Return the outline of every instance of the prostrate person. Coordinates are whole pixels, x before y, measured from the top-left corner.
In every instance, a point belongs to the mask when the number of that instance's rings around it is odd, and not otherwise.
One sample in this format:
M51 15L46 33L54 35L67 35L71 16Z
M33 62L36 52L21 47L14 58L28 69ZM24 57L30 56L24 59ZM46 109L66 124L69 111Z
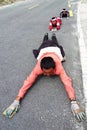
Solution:
M63 83L69 99L70 99L71 105L71 109L76 119L80 122L85 120L86 118L85 112L84 111L81 106L80 106L76 100L76 97L75 92L72 85L72 81L71 79L66 73L62 64L63 61L65 61L65 53L63 47L60 45L59 44L54 33L52 33L52 36L50 40L48 37L48 33L46 33L44 37L41 45L37 50L33 50L33 52L36 59L37 57L37 61L36 65L30 74L24 82L23 86L20 89L17 96L13 102L3 113L6 117L10 118L19 110L21 102L22 99L23 101L24 96L29 89L35 82L38 76L42 75L49 76L49 77L55 75L60 76L60 78L62 82Z
M69 11L68 11L65 9L63 9L60 13L60 18L68 18L69 16Z
M57 16L53 17L52 17L49 23L49 30L52 31L60 30L60 27L62 23L62 21L60 17L55 17Z

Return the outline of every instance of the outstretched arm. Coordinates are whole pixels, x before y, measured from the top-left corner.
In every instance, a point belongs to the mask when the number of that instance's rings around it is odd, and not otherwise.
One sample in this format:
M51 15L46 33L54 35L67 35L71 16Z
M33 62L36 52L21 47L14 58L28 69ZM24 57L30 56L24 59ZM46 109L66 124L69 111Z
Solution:
M73 113L74 116L78 122L82 122L82 121L86 120L86 116L85 112L83 108L80 104L80 103L76 101L75 92L72 86L72 81L71 80L67 75L63 68L63 66L60 72L60 77L63 83L68 94L69 98L71 101L71 109Z
M39 68L38 63L31 73L24 82L24 84L23 85L19 91L18 95L17 96L13 102L9 107L4 110L3 115L4 115L9 118L11 118L17 113L20 108L20 101L24 96L27 91L32 85L35 81L38 76L38 75L42 73L40 69Z
M67 75L63 67L61 67L61 69L60 74L59 74L61 79L63 83L69 98L71 101L76 99L75 94L75 93L74 89L72 85L72 81L70 77L68 76Z

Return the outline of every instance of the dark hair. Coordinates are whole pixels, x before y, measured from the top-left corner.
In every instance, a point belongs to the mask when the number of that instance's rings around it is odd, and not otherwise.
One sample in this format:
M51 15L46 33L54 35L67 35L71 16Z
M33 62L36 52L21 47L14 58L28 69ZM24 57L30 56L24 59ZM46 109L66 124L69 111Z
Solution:
M52 21L56 21L56 17L52 17L51 21L52 19Z
M52 20L56 18L57 17L52 17Z
M66 10L64 7L63 10Z
M40 65L41 69L46 68L44 69L55 68L55 63L53 59L54 58L48 57L44 57L41 61Z

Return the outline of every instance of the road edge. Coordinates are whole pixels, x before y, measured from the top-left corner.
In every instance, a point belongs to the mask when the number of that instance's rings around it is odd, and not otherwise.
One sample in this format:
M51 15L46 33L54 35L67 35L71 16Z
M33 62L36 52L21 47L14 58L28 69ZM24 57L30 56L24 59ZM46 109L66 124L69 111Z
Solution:
M87 63L87 54L86 50L85 43L83 36L83 33L81 23L80 14L81 2L79 2L78 7L78 13L76 14L78 14L77 18L77 22L78 34L79 45L80 51L80 57L82 70L82 74L83 86L84 100L85 105L86 119L87 117L87 84L86 86L87 82L87 66L86 61Z

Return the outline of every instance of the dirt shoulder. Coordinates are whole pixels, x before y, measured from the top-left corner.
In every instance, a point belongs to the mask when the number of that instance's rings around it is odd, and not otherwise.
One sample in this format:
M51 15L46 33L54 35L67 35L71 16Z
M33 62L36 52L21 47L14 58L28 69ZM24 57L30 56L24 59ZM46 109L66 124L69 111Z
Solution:
M0 0L0 6L2 6L14 3L18 1L23 1L21 0Z

